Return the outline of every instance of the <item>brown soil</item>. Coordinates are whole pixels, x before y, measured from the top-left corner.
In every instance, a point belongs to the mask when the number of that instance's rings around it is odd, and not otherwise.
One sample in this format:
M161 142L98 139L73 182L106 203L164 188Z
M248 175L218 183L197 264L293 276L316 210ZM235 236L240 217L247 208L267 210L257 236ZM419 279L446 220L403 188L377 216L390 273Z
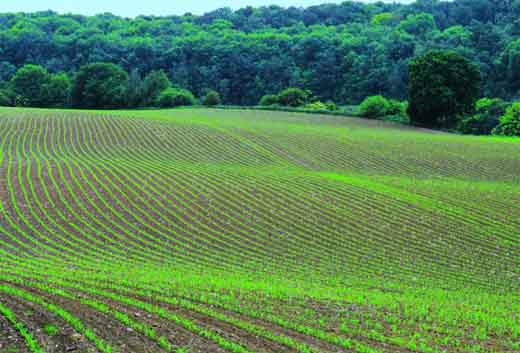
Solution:
M19 299L0 294L0 301L12 310L15 314L19 322L23 323L45 352L50 353L62 353L66 352L83 353L87 353L98 352L94 346L83 336L74 331L74 329L61 319L32 303L23 301ZM43 330L47 325L52 325L58 328L58 333L50 335ZM0 336L0 343L2 339ZM5 353L10 352L6 350Z

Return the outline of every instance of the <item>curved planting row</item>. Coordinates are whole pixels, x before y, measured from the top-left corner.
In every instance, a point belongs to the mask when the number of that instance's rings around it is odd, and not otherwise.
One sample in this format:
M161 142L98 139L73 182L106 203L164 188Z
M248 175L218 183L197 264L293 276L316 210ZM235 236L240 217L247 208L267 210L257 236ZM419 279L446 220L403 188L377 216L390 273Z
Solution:
M518 298L520 226L516 204L520 189L511 174L520 167L500 154L496 146L446 135L432 136L411 131L365 128L359 122L315 120L299 115L281 113L278 120L269 115L233 112L195 111L120 113L13 110L0 110L0 314L0 326L17 334L14 344L32 352L82 351L155 352L502 352L519 350ZM443 145L468 148L467 154L444 150ZM503 174L498 177L491 156L503 163ZM407 144L416 148L405 157L396 153ZM502 146L506 152L516 147L508 142ZM481 161L472 152L482 153Z

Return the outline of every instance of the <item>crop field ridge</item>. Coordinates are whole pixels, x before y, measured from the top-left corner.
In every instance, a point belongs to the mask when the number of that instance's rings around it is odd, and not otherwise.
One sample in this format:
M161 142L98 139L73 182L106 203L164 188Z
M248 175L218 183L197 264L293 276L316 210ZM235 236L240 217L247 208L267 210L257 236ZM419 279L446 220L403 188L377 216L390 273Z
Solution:
M0 352L44 353L73 352L123 353L160 352L263 352L335 353L340 352L468 352L477 353L520 352L520 139L460 136L362 119L283 112L197 109L122 111L85 111L0 108Z

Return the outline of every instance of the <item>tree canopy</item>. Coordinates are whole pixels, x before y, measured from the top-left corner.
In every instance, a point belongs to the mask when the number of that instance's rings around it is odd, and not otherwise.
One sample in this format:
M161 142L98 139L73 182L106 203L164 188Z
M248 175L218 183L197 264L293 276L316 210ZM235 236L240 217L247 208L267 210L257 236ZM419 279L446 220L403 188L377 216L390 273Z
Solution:
M480 94L481 77L477 66L453 51L431 51L413 60L410 65L410 103L408 109L411 122L421 126L436 128L452 128L456 126L461 117L468 116L475 112L475 104Z
M482 72L482 91L485 96L509 99L518 97L520 88L519 64L520 7L517 0L458 0L452 1L420 0L410 4L360 3L348 1L338 4L327 4L305 8L270 6L234 10L223 8L198 16L190 14L164 17L142 16L131 19L104 13L96 16L60 15L51 11L32 13L0 13L0 81L8 82L25 64L40 65L51 74L66 73L72 80L82 66L102 62L116 64L132 77L134 84L152 72L163 72L173 85L187 89L200 98L210 89L218 92L223 104L256 104L265 94L275 94L290 86L311 90L321 102L330 100L342 104L358 104L367 96L379 95L400 100L407 99L408 64L414 58L434 49L449 49L474 62ZM138 100L133 105L144 104Z

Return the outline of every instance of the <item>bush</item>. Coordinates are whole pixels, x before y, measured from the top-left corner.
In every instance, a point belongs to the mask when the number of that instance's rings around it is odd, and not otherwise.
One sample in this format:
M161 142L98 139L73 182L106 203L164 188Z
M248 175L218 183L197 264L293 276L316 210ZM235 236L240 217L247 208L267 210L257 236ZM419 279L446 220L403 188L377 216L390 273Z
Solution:
M459 131L465 134L482 135L488 135L500 124L500 117L504 115L507 108L508 104L502 100L497 98L493 99L489 98L482 98L476 102L476 114L466 118L461 121L457 129Z
M191 92L187 90L178 88L169 88L161 92L157 100L157 105L164 108L171 107L184 106L188 106L195 105L196 101L195 98Z
M520 136L520 102L516 102L509 106L506 110L505 114L500 118L500 124L493 130L493 134L497 135L512 136Z
M330 111L338 111L339 109L337 105L333 102L332 101L328 101L324 104L326 105L326 109Z
M264 95L261 99L259 103L260 106L269 106L276 105L280 102L278 102L278 97L277 95L267 94L269 95Z
M152 71L145 77L140 89L142 92L143 98L141 104L145 106L152 106L156 101L161 92L171 87L171 83L168 78L164 71L160 70L158 71Z
M216 106L221 104L221 99L219 93L213 90L208 90L202 100L202 104L205 106Z
M280 105L294 107L300 107L306 105L309 101L312 95L311 92L297 88L288 88L278 93L278 102Z
M406 116L407 103L405 102L401 102L393 99L389 99L391 100L388 100L388 109L386 113L386 115L405 116Z
M379 95L375 96L368 97L362 102L359 108L359 116L371 119L376 119L381 118L387 115L391 105L389 101L384 97Z
M323 111L328 110L327 107L327 105L319 101L315 102L306 104L304 108L310 110L321 110Z

